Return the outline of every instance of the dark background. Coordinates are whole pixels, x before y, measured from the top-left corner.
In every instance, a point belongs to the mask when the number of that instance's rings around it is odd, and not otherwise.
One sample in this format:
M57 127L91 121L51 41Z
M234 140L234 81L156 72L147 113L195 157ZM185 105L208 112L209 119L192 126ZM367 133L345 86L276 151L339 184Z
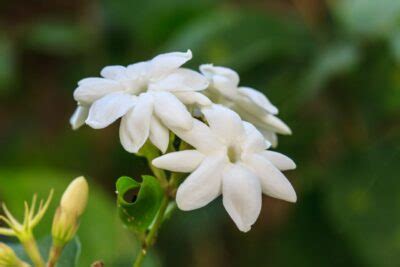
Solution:
M246 234L239 232L222 207L220 198L208 207L189 213L177 212L163 228L155 251L146 262L147 266L192 266L196 267L255 266L400 266L400 0L353 0L199 1L192 0L100 1L56 0L6 1L0 4L0 197L14 210L21 210L23 201L37 191L44 198L50 188L55 188L58 197L72 177L83 174L89 178L91 187L90 203L79 233L83 245L80 266L85 266L97 259L103 259L107 266L128 266L137 248L134 238L124 231L115 213L114 181L121 175L138 176L148 171L144 161L124 151L119 143L117 123L101 132L85 127L77 131L71 131L68 121L76 105L72 97L77 80L89 76L97 76L102 66L116 64L124 65L151 58L161 52L193 50L194 58L188 65L196 69L200 63L213 63L234 68L241 74L241 83L263 91L280 110L280 116L293 130L293 136L280 138L278 150L292 157L298 165L297 170L286 173L298 193L298 203L290 204L264 197L262 213L251 231ZM57 204L57 197L46 219L36 233L43 236L48 230L54 208Z

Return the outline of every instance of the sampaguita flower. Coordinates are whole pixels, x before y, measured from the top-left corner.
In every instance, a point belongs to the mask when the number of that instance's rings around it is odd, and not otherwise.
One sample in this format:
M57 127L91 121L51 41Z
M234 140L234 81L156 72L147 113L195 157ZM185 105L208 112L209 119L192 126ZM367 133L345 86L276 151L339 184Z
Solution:
M206 92L213 102L222 104L234 110L240 115L242 119L250 122L256 126L259 131L263 134L265 138L271 142L274 147L277 145L277 137L276 133L283 134L291 134L290 128L282 121L274 115L278 114L278 109L269 101L265 95L254 89L247 87L239 87L239 76L234 70L224 67L214 66L211 64L204 64L200 66L200 71L207 77L210 82L209 88Z
M197 104L202 105L207 105L211 103L208 98L198 92L205 89L208 85L207 78L196 72L180 66L192 58L192 54L189 49L186 53L180 52L162 54L148 61L136 63L128 66L109 66L102 69L101 74L102 78L98 77L87 78L80 81L74 93L74 97L79 106L69 121L75 130L86 123L93 128L98 129L104 128L118 119L122 118L120 126L120 138L123 146L128 152L136 153L148 139L163 152L167 150L169 138L168 128L191 129L193 120L185 105Z
M238 114L227 108L219 105L213 105L202 109L209 126L198 120L194 120L192 130L176 130L177 135L196 149L170 153L154 159L152 163L156 167L176 172L192 172L180 186L177 191L176 199L178 207L183 210L192 210L205 206L221 194L223 195L223 205L240 230L245 232L249 230L258 217L261 209L262 193L277 198L291 202L295 202L297 197L293 187L281 171L296 168L294 162L286 156L279 153L267 150L270 144L266 141L262 135L252 124L242 121Z

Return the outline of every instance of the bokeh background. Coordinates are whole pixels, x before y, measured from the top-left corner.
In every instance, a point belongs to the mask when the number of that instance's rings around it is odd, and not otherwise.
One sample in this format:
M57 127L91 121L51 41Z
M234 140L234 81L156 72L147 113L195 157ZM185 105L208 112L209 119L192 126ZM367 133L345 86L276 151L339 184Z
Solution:
M286 173L298 193L298 204L290 204L264 197L261 216L248 234L238 231L223 209L220 198L208 207L190 213L178 212L163 227L156 248L146 262L146 266L191 266L195 267L260 266L400 266L400 0L267 0L263 1L249 0L153 0L133 1L101 0L14 1L4 0L0 6L0 198L13 210L21 210L22 202L36 192L44 198L51 187L55 188L57 197L46 219L36 233L43 237L48 229L54 208L63 189L73 177L83 174L90 179L91 193L89 209L82 221L79 235L83 246L80 267L99 259L105 260L106 266L128 266L138 248L134 238L123 229L116 215L114 186L116 178L122 175L138 176L148 172L145 162L124 151L119 143L117 125L98 131L85 127L77 131L71 131L68 121L75 107L72 94L78 80L88 76L97 76L103 65L126 64L148 59L162 52L191 49L195 55L189 66L195 68L201 63L213 63L234 68L241 74L241 84L256 88L265 93L280 109L280 116L293 130L293 136L280 138L278 150L292 157L299 169Z

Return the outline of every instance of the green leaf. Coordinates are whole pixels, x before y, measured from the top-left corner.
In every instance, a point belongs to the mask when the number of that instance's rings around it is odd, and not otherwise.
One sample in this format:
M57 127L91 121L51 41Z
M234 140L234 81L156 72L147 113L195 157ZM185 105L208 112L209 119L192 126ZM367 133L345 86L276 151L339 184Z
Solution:
M139 232L146 231L153 221L159 209L163 195L163 191L157 179L152 176L142 176L143 181L140 183L129 177L124 176L119 178L116 184L118 195L118 205L120 217L125 225L132 230Z
M68 243L65 247L57 264L58 267L73 267L77 266L81 250L81 245L79 240L76 236L72 241ZM52 245L52 238L49 236L39 240L38 245L41 255L46 260ZM15 252L19 257L25 261L30 262L29 258L26 254L21 244L19 243L7 243Z

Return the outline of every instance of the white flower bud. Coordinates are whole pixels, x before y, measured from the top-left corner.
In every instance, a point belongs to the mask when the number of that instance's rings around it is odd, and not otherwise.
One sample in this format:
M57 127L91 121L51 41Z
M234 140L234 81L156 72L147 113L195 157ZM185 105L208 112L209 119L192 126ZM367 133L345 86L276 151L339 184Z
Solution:
M73 214L79 217L82 215L87 205L89 188L86 179L82 176L73 180L68 187L64 193L61 200L60 205L61 209L66 212Z
M53 241L58 245L62 247L68 242L73 239L78 229L80 216L82 215L86 207L88 199L88 193L89 189L88 184L85 178L81 176L73 180L70 184L65 191L63 195L59 206L54 217L53 222L52 231Z

